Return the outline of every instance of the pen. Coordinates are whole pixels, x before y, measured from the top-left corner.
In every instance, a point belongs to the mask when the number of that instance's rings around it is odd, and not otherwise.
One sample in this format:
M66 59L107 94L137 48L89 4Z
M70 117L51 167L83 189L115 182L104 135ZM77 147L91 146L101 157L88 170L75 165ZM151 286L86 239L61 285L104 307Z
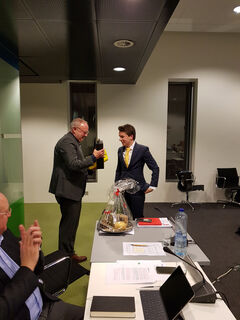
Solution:
M131 246L142 247L147 247L149 245L139 244L131 244Z
M136 289L139 290L147 288L147 289L150 288L154 288L158 287L158 288L161 286L144 286Z
M172 217L170 217L170 219L175 225L175 219Z

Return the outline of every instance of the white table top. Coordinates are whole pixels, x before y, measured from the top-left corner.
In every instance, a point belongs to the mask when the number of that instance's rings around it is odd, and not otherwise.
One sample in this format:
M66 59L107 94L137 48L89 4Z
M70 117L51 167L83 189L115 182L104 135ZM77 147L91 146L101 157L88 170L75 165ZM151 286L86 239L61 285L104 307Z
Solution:
M92 263L91 268L88 290L86 302L84 320L95 319L101 319L97 318L90 317L90 308L93 295L104 295L133 296L135 297L136 313L136 320L144 320L140 297L139 292L140 287L144 286L144 284L110 284L106 282L106 274L107 266L114 263ZM183 310L183 314L186 320L217 320L221 319L228 320L232 320L236 319L226 305L223 300L217 299L215 304L205 304L189 303ZM187 271L186 275L191 285L194 284L194 281L191 274L191 269L190 271L187 266ZM111 319L117 320L121 320L124 318L100 318L108 320ZM154 283L154 285L161 284L165 281ZM177 263L165 263L168 265L173 265ZM204 273L202 269L198 266L203 273ZM206 275L206 280L208 279Z

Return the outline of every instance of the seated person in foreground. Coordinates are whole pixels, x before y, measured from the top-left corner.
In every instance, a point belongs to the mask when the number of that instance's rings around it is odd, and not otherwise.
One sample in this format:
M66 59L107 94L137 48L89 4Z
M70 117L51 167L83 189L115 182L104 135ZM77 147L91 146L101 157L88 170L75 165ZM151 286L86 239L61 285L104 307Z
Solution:
M41 320L45 319L50 320L74 320L83 319L84 311L82 307L77 306L66 303L44 291L41 281L38 276L43 270L43 255L40 249L42 241L42 233L37 220L26 230L23 225L19 226L21 241L19 242L17 238L7 229L7 225L8 219L11 215L11 210L7 198L0 192L0 320L12 319L17 320Z

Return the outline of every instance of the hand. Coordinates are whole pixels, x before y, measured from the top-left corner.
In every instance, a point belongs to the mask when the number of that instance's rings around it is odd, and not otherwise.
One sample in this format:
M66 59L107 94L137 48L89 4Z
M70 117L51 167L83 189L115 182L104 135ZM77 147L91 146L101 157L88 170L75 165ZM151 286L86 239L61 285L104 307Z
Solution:
M148 188L145 192L145 194L152 192L154 190L152 188Z
M36 219L33 225L30 226L28 230L25 230L24 226L22 225L19 226L20 234L21 238L20 245L20 254L21 266L25 266L29 268L30 270L34 271L34 270L39 258L39 249L41 242L40 240L41 236L41 231L38 223Z
M28 228L30 229L33 236L33 238L34 244L38 244L39 248L41 247L42 241L42 234L39 223L38 224L38 220L36 220L35 219L34 224L33 224Z
M105 157L104 156L104 149L98 150L94 149L93 154L96 158L97 159Z

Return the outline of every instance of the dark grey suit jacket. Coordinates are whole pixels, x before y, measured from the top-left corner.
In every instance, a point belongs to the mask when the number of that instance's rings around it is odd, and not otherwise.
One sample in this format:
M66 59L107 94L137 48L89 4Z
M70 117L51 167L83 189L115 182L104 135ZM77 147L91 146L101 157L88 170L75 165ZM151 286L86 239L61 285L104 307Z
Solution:
M62 197L76 201L80 201L85 191L87 175L87 168L93 164L96 159L93 155L84 157L81 147L80 143L74 136L71 132L69 132L61 138L57 143L55 147L54 154L54 162L52 175L49 190L49 192L54 194L58 197Z
M149 186L157 187L158 183L159 175L159 168L156 162L152 156L150 152L148 147L137 143L135 143L132 154L130 162L127 168L123 157L123 152L125 151L125 147L120 147L118 150L118 163L115 177L115 181L126 178L131 178L139 182L141 189L141 191L145 192ZM152 175L150 184L146 182L144 176L143 171L145 163L152 172Z

